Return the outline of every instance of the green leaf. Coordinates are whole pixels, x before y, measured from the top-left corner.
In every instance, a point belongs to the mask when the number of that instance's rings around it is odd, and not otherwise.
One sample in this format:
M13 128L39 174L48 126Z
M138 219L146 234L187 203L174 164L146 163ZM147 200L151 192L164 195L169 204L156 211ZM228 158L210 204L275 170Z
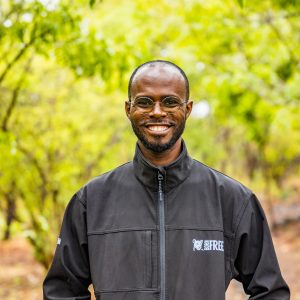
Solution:
M97 0L89 0L89 4L91 8L93 7L96 1Z
M244 0L237 0L238 4L242 7L244 6Z

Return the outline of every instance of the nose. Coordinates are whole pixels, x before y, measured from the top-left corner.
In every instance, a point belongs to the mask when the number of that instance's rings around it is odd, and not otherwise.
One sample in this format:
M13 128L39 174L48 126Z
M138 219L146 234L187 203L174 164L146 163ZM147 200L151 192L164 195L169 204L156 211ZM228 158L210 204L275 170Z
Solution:
M162 109L159 101L156 101L154 104L154 106L152 110L151 110L149 114L151 117L158 118L163 117L167 115L165 111Z

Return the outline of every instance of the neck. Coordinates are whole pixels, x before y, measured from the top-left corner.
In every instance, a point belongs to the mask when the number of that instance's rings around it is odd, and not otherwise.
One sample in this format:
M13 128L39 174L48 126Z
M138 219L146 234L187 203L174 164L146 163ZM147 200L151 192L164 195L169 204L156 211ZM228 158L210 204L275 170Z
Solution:
M142 153L147 160L153 165L158 167L161 166L165 166L170 164L177 159L181 152L181 144L182 140L180 137L173 146L169 149L163 152L159 153L154 152L148 149L139 141L138 140L138 144Z

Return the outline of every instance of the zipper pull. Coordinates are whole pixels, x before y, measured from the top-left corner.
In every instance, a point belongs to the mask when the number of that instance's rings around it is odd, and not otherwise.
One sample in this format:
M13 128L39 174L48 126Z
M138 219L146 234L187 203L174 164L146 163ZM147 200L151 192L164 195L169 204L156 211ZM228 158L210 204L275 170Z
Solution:
M158 181L162 181L163 180L163 176L159 171L158 173Z

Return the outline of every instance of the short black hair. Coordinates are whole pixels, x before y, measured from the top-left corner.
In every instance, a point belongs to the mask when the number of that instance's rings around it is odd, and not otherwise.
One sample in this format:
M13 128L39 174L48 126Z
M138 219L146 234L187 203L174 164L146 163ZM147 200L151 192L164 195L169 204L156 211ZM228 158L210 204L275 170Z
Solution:
M130 102L131 94L132 83L137 72L143 67L149 65L151 66L152 65L158 64L167 65L171 66L175 68L179 71L183 78L185 82L186 91L186 95L187 99L185 100L189 100L189 81L185 73L179 66L172 62L164 60L151 60L153 61L148 61L138 66L133 72L129 80L128 87L128 99Z

